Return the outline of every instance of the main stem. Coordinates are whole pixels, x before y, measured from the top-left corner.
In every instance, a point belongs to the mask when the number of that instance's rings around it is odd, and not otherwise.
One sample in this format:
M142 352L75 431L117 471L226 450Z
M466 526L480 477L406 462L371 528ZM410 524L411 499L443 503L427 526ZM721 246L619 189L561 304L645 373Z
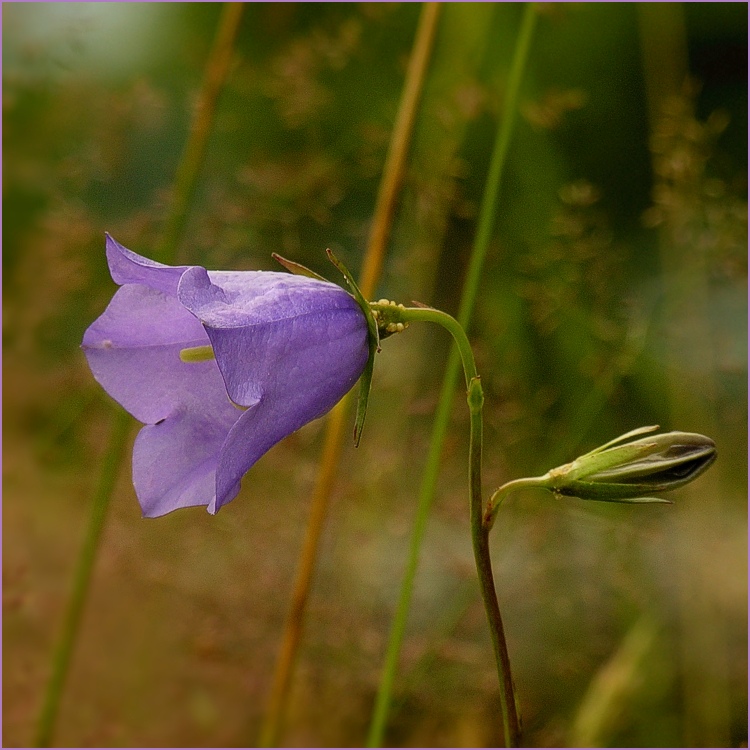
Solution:
M448 330L455 340L463 366L467 388L467 398L470 414L470 447L469 466L471 534L481 593L490 628L490 633L498 672L505 747L519 747L521 739L521 731L512 678L510 662L501 614L495 588L489 545L489 532L492 525L484 523L481 474L483 427L482 412L484 397L472 350L465 331L454 318L444 312L428 308L401 308L395 311L391 306L383 310L377 305L373 305L374 310L381 309L383 314L397 315L402 322L421 321L438 323Z
M469 388L468 399L471 418L470 433L470 497L472 541L482 597L490 627L490 633L497 666L501 697L501 707L503 716L505 747L520 747L521 732L511 673L511 668L503 624L495 588L489 545L489 527L483 523L481 475L483 421L482 417L483 395L480 381L477 377L472 380Z

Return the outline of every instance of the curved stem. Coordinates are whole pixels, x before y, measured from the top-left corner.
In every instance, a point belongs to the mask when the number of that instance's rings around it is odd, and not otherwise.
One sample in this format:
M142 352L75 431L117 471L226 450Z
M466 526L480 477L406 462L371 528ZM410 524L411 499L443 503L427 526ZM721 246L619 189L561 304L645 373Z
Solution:
M549 490L550 489L547 483L547 477L535 477L531 478L524 478L513 480L501 486L491 497L484 513L482 522L488 533L491 530L501 503L505 496L518 489L527 488L539 488Z
M426 307L406 307L398 306L392 303L387 305L374 303L370 305L373 311L377 312L382 320L407 323L415 321L437 323L445 329L453 336L464 371L467 392L470 390L472 379L479 378L472 349L466 333L461 324L449 314L437 309Z
M489 532L491 525L484 524L481 471L483 430L482 412L484 397L472 350L466 332L453 317L441 311L430 308L403 308L398 306L374 304L372 309L377 312L380 319L402 322L419 321L438 323L451 333L455 341L463 366L467 388L467 399L470 415L470 445L469 468L471 534L481 593L490 628L490 632L498 673L505 743L506 747L519 747L521 738L520 720L517 710L509 656L500 609L495 588L489 545ZM518 480L505 486L515 485L526 480Z
M433 428L433 436L424 473L431 481L422 485L405 571L393 620L383 668L367 738L367 747L382 747L401 644L405 630L422 541L426 530L429 506L433 496L440 463L443 437L447 430L454 387L453 379L445 379ZM467 386L472 378L477 376L473 353L464 330L454 318L446 313L432 308L406 308L392 304L371 303L371 307L382 325L387 321L406 324L411 321L431 322L440 324L451 333L457 345L458 353L452 348L449 362L454 360L457 367L460 358L463 362Z

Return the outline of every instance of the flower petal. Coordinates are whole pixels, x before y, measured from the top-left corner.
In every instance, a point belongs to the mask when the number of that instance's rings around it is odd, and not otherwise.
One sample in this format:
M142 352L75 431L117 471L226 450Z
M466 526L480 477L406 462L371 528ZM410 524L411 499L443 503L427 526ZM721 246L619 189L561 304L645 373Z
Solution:
M178 292L179 300L201 320L209 336L230 397L238 404L249 405L261 398L276 398L279 411L293 410L307 416L299 426L329 410L357 381L368 359L368 337L366 320L357 303L340 287L313 279L269 272L209 273L199 267L193 267L183 275Z
M215 392L223 401L227 401L224 386L215 362L187 363L180 361L180 351L184 348L208 344L208 338L202 326L176 299L144 286L128 284L117 291L106 310L85 332L82 345L94 376L107 392L138 420L147 423L154 423L169 416L181 403L205 402L207 392Z
M233 423L242 413L227 403L227 408L208 417L184 409L161 423L143 427L135 441L133 452L133 483L145 517L156 517L180 508L199 505L214 507L216 492L216 471L222 446ZM234 486L224 489L224 502L228 502L237 495L240 485L238 479Z
M326 402L324 408L313 410L303 394L297 394L280 404L273 398L263 398L244 412L230 430L221 452L216 474L216 499L215 506L209 506L209 512L215 512L235 496L234 490L245 473L270 449L284 438L299 429L311 420L323 415L339 400Z
M168 266L141 256L129 250L113 239L110 235L106 233L106 255L112 279L119 285L132 284L141 284L174 296L181 276L189 266Z
M332 283L281 272L255 271L233 272L214 271L208 272L200 266L192 266L183 274L178 289L178 296L181 302L205 324L215 327L251 326L339 308L348 309L359 309L353 298L340 287Z

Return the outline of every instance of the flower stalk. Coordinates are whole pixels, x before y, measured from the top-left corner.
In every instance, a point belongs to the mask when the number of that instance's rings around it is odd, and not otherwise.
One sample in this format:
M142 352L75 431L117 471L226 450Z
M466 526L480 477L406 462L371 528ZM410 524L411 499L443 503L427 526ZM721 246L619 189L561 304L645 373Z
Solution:
M472 541L482 597L488 621L499 680L505 747L519 747L521 740L521 728L511 671L510 661L502 618L496 593L489 544L489 529L483 522L481 475L483 422L482 411L484 399L480 380L478 375L471 380L467 398L470 412L470 512Z
M500 686L500 700L503 719L503 730L506 747L519 747L521 739L521 728L511 671L510 661L502 618L496 592L489 547L489 535L490 527L483 523L482 464L483 421L482 414L484 396L471 345L463 328L453 317L441 311L429 307L407 308L392 302L382 301L370 304L382 335L403 331L412 320L440 324L451 334L456 344L464 372L470 418L469 476L471 535L481 594L487 616Z

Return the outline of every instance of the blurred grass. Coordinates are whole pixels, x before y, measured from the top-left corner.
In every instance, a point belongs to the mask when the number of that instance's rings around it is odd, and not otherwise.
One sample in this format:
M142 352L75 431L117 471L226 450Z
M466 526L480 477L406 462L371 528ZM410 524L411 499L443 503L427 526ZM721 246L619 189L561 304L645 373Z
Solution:
M123 464L124 453L132 423L130 416L123 409L115 407L111 421L112 425L91 499L90 519L75 568L58 641L51 662L50 675L39 715L34 742L34 747L49 747L52 743L60 704L66 685L71 662L79 638L81 621L91 587L92 573L98 561L103 533L119 470ZM171 200L159 238L150 259L160 262L175 262L199 179L200 172L214 120L218 99L231 68L235 41L244 6L240 3L224 3L218 22L215 41L205 64L204 76L188 138L184 147L172 188Z
M729 745L747 740L747 401L746 332L747 16L743 4L690 3L684 6L690 72L701 82L682 126L688 135L728 114L727 127L701 146L702 175L681 242L704 249L708 341L699 347L664 301L664 287L680 275L680 264L662 275L655 226L666 199L654 174L636 14L627 4L553 5L540 22L530 77L472 333L486 393L485 468L488 487L556 463L641 423L700 430L704 425L672 423L665 371L669 331L685 332L678 371L713 378L718 461L709 505L721 517L678 536L674 526L706 493L666 509L601 508L573 500L557 506L531 493L512 499L493 541L514 670L530 745L564 745L585 694L642 614L658 624L657 646L603 740L610 746L682 746L682 647L675 560L689 547L699 591L724 621ZM103 231L148 256L164 216L169 185L180 152L218 9L211 4L3 4L4 187L3 260L4 746L28 745L84 524L86 505L107 422L103 400L77 349L82 334L113 293L103 255ZM232 746L255 738L307 510L302 504L314 477L322 427L314 423L275 448L247 475L241 496L214 519L197 509L143 522L125 470L114 501L81 644L62 709L59 740L63 746ZM328 274L323 251L329 245L351 268L359 266L418 9L410 4L252 4L241 30L237 66L222 104L188 233L183 259L213 267L271 268L275 250ZM377 364L365 439L356 453L349 445L324 542L289 719L290 746L356 745L364 736L406 548L418 480L411 467L422 466L446 345L412 330L387 342ZM448 4L438 44L381 295L430 303L454 313L474 229L504 74L496 52L507 47L521 7L504 3L490 21L482 4ZM494 744L496 678L475 586L465 505L465 417L458 403L444 456L439 493L427 535L403 657L406 669L390 740L406 746ZM677 398L701 402L708 396L687 387ZM712 680L709 652L696 665Z

